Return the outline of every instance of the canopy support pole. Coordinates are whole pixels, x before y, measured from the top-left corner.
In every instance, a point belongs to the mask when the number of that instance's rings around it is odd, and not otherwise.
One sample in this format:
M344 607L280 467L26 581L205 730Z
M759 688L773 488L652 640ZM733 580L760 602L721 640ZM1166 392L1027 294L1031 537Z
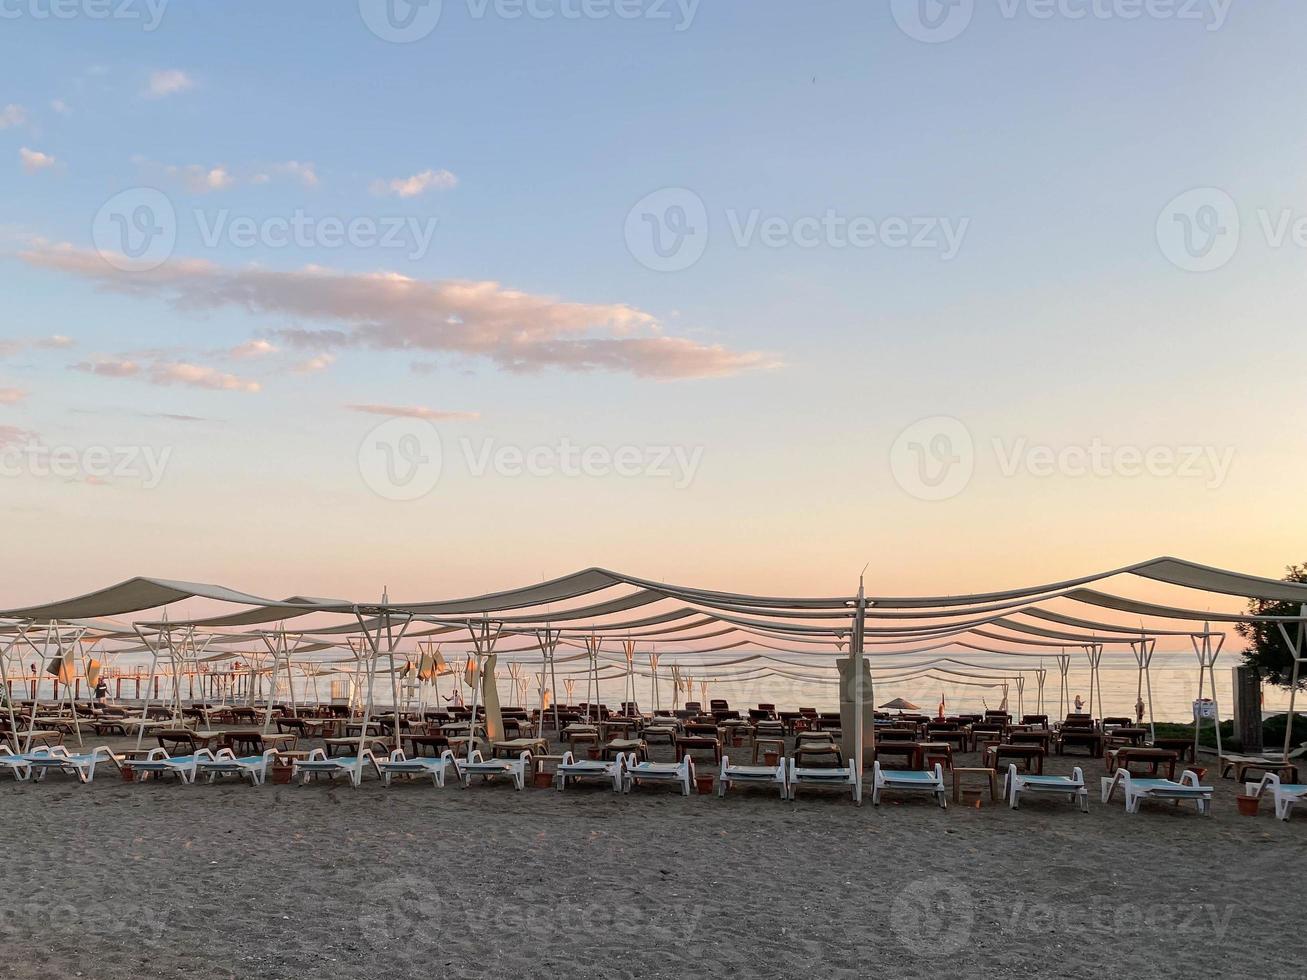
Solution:
M1300 617L1295 643L1283 622L1276 624L1293 657L1294 663L1291 680L1289 705L1286 720L1286 731L1283 751L1286 759L1291 750L1295 713L1296 694L1300 680L1300 669L1303 662L1304 632L1307 625L1307 603L1300 606Z

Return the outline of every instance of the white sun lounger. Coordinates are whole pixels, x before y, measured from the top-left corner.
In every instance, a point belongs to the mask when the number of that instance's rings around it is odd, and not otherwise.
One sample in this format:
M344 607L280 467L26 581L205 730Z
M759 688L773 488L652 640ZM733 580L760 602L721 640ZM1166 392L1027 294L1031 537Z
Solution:
M13 752L7 745L0 745L0 770L10 771L18 781L25 781L30 777L31 771L30 763L26 755Z
M1083 812L1089 812L1088 792L1081 767L1075 767L1071 776L1051 775L1035 775L1019 773L1015 764L1010 764L1006 778L1005 794L1012 809L1018 809L1021 793L1061 795L1076 803Z
M694 779L694 763L687 753L680 762L673 763L639 762L635 753L629 753L626 758L626 771L625 792L629 793L634 784L642 781L679 783L683 796L689 796Z
M1245 794L1261 797L1266 789L1270 788L1274 804L1276 817L1287 822L1296 803L1307 799L1307 784L1283 784L1276 773L1266 773L1259 783L1245 782Z
M608 780L611 784L614 793L620 793L624 790L626 761L626 756L619 753L615 761L589 760L576 760L570 750L565 752L554 774L554 784L560 792L564 790L569 779L574 781L585 778L598 778Z
M338 776L347 775L353 787L358 787L362 781L363 767L370 762L375 770L378 762L371 750L365 749L360 756L327 757L325 749L317 748L312 751L307 759L295 759L292 763L292 779L298 774L302 783L306 783L313 777L326 776L333 781Z
M198 763L202 759L212 759L212 754L208 749L202 748L189 755L170 757L163 748L151 749L146 758L133 760L129 764L143 779L151 775L158 776L168 772L178 777L183 783L194 784Z
M208 776L208 782L212 783L218 776L237 775L250 781L251 785L262 785L265 781L268 767L278 754L276 749L269 749L257 756L236 757L230 748L223 748L215 755L207 759L198 759L197 772Z
M445 749L438 758L428 757L417 757L408 759L402 749L394 749L386 760L379 760L376 764L385 786L390 786L392 777L398 775L430 777L435 787L444 787L448 770L452 768L456 780L461 780L459 762L451 750Z
M1161 778L1144 778L1133 776L1128 770L1119 768L1113 777L1102 777L1101 782L1102 803L1110 802L1118 786L1123 787L1126 813L1137 813L1141 802L1145 800L1193 801L1201 815L1210 815L1213 788L1201 786L1195 773L1189 769L1184 772L1179 782Z
M488 779L499 776L507 776L512 779L515 789L520 791L525 788L526 774L531 763L532 753L524 750L516 759L484 759L480 750L473 750L470 760L459 762L459 770L464 788L470 786L472 776L481 776Z
M846 767L799 767L792 756L788 761L788 783L790 800L797 800L799 785L814 785L833 786L851 791L853 801L860 807L862 800L862 786L852 762Z
M879 805L882 792L886 790L933 794L941 809L947 809L948 799L943 777L942 767L938 762L932 771L904 771L883 769L878 761L873 762L873 805Z
M728 757L723 755L718 780L717 792L719 797L724 797L726 791L737 783L744 784L770 784L778 786L781 800L788 799L789 790L787 760L782 758L775 767L761 766L731 766Z
M27 755L34 779L38 781L42 780L48 771L54 769L76 775L81 783L90 783L94 778L96 767L103 762L110 762L121 769L122 758L116 755L106 746L98 746L89 753L71 755L63 745L35 750Z

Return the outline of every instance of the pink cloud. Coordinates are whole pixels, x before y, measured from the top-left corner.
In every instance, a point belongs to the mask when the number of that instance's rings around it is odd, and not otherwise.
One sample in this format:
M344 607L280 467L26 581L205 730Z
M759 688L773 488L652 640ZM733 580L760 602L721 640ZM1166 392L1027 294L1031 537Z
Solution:
M261 385L257 382L219 371L211 367L183 362L171 362L159 361L143 365L135 361L102 359L96 361L74 364L73 369L100 376L112 378L141 378L149 383L162 386L181 385L211 390L240 391L254 393L261 390Z
M16 427L4 425L0 425L0 447L4 447L27 444L35 437L35 433Z
M276 353L278 349L268 341L261 339L254 339L231 349L227 352L228 356L239 359L247 359L260 357Z
M455 411L436 410L419 406L394 406L371 404L352 404L345 407L351 411L382 416L421 419L435 421L473 421L480 418L480 413Z
M25 400L28 395L27 390L12 388L0 388L0 406L13 406Z
M662 334L658 320L651 314L625 304L578 303L512 289L493 281L417 280L394 274L344 273L315 268L287 272L252 266L232 270L199 260L173 261L152 271L124 273L104 262L96 253L65 246L35 248L21 255L29 264L60 271L99 283L103 288L138 296L164 296L183 309L202 310L237 307L261 314L335 324L322 329L286 328L276 333L286 344L320 352L351 346L416 353L445 352L485 358L512 372L533 372L548 368L621 372L659 380L718 377L779 365L774 357Z

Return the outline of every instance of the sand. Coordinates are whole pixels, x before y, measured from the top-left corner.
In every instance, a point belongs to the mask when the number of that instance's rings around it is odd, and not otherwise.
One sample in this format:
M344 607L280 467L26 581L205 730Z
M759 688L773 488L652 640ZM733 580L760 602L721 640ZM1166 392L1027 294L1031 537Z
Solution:
M711 977L1172 976L1193 973L1275 977L1301 975L1295 938L1306 891L1307 819L1241 818L1234 805L1235 783L1221 779L1212 819L1168 805L1147 805L1137 817L1092 798L1089 815L1052 801L941 810L922 798L855 808L846 798L812 791L793 805L762 789L690 799L656 786L620 798L598 785L560 792L491 784L438 790L426 783L286 786L126 784L106 767L89 787L55 774L39 784L0 784L0 809L8 835L0 899L1 975L12 978L539 977ZM1098 763L1071 756L1050 759L1049 772L1081 764L1097 789Z

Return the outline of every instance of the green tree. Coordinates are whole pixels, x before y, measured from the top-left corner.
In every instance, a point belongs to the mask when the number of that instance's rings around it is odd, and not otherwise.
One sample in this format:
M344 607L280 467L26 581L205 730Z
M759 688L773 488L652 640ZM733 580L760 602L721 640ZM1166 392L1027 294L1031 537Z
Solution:
M1292 687L1294 657L1277 623L1242 622L1236 626L1236 632L1248 643L1243 652L1244 661L1249 665L1257 668L1265 679L1276 686ZM1300 617L1302 604L1294 602L1254 599L1249 602L1248 613L1258 616L1277 616ZM1307 584L1307 563L1287 566L1283 581ZM1299 688L1307 688L1307 668L1300 671ZM1297 627L1292 624L1285 624L1292 638Z

